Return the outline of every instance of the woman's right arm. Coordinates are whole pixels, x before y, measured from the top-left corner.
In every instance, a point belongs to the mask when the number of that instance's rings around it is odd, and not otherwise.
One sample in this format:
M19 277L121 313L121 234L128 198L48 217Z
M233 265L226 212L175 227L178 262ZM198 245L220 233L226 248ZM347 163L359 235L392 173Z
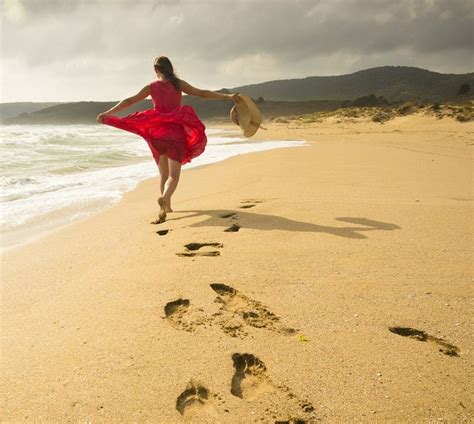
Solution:
M192 86L185 81L180 79L179 83L181 91L189 95L201 97L208 99L218 99L231 100L235 100L239 93L234 93L228 94L216 92L208 90L203 90Z

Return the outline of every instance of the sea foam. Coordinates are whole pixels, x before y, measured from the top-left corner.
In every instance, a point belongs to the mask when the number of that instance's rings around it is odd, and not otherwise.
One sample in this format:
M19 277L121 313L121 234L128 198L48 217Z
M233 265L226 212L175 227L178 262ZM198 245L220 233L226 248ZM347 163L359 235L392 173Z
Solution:
M2 242L1 246L3 250L28 241L47 231L88 216L119 201L123 193L134 188L139 181L159 175L158 170L146 142L137 135L102 125L10 125L0 127L2 137L0 145L1 162L0 201ZM305 141L257 141L242 137L238 131L215 128L206 128L208 142L205 152L190 163L183 166L183 170L223 160L232 156L282 147L303 146Z

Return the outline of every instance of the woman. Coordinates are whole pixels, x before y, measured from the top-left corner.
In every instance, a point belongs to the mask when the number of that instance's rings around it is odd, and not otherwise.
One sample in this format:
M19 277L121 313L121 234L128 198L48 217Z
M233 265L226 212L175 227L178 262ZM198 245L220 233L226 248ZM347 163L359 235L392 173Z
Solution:
M154 69L158 79L147 85L135 95L121 101L113 107L97 116L97 122L116 127L142 136L147 142L159 169L161 197L157 198L160 208L159 223L166 221L166 212L172 212L171 203L171 196L175 192L179 179L182 165L189 162L204 151L207 141L204 125L196 114L195 110L190 105L181 105L181 92L191 95L211 99L228 99L236 101L239 93L226 94L195 88L183 80L178 78L169 59L162 55L154 60ZM155 109L138 111L122 118L111 115L144 99L150 95Z

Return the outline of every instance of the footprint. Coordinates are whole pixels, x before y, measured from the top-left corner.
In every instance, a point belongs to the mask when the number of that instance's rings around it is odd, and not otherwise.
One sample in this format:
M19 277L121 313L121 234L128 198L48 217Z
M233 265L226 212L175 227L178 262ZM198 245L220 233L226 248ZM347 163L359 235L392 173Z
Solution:
M198 326L214 325L218 325L224 333L232 337L238 337L242 338L248 335L246 327L262 328L282 334L287 335L292 335L296 333L296 329L286 328L280 323L280 319L259 302L251 299L229 286L222 284L211 284L211 288L218 294L214 302L221 304L219 310L215 313L211 315L206 314L203 309L191 308L189 299L178 299L166 304L164 308L166 318L176 328L190 332L194 332Z
M206 387L193 379L191 379L186 388L179 396L176 401L176 408L181 415L187 418L197 419L216 415L216 412L213 406L214 396Z
M221 218L227 218L234 217L238 214L234 213L228 213L219 215Z
M177 256L184 257L206 256L220 256L220 252L218 251L211 251L209 252L188 252L176 253Z
M160 230L156 232L158 235L162 236L168 234L169 231L172 231L170 230Z
M222 248L224 244L220 243L212 242L210 243L189 243L184 246L187 251L188 252L176 253L177 256L183 257L206 256L220 256L220 251L210 251L196 252L203 247L213 247Z
M264 393L273 392L275 388L267 375L265 366L263 362L255 356L251 354L244 354L234 353L232 357L235 372L231 382L231 392L233 395L246 400L252 400Z
M439 351L446 355L459 357L459 348L449 343L442 339L432 336L427 333L423 331L407 327L389 327L389 331L393 333L404 337L408 337L419 341L426 342L430 342L438 345Z
M198 250L203 247L209 246L214 247L222 248L224 244L220 243L212 242L210 243L189 243L184 246L186 249L187 250L193 251Z
M224 230L224 232L238 232L240 230L241 226L237 224L231 224L233 225Z
M262 203L263 201L264 200L256 199L245 199L240 202L242 203Z
M166 318L174 327L185 331L194 332L196 327L204 325L210 320L203 313L202 309L197 309L195 310L190 307L190 300L181 298L174 301L167 303L164 308Z
M213 315L218 319L219 324L223 330L232 337L243 336L247 334L243 326L245 324L257 328L263 328L283 334L288 335L294 334L297 330L283 327L280 322L280 318L268 310L264 305L257 301L253 300L231 287L223 284L210 284L211 288L219 295L214 301L221 304L220 311Z
M187 299L181 299L181 298L171 302L168 302L165 306L164 311L165 309L165 314L169 321L176 326L181 327L186 330L190 331L182 325L183 318L188 309L190 305L190 301Z
M245 204L239 207L242 209L246 209L254 207L259 203L261 203L264 201L257 199L245 199L247 200L243 200L239 203Z
M239 231L241 227L239 224L233 223L232 225L224 230L224 232L237 232ZM222 218L229 218L229 216L232 220L236 220L239 218L238 217L237 213L226 213L228 214L223 214L219 216Z
M299 399L289 388L284 385L275 385L268 375L266 366L259 358L254 355L246 353L242 354L236 353L232 355L233 364L235 371L231 381L231 393L235 396L246 401L250 401L262 397L267 393L271 393L271 397L266 400L270 402L266 412L273 416L284 415L278 409L282 409L284 414L290 414L291 418L287 418L275 422L298 424L300 423L315 422L315 409L310 402Z

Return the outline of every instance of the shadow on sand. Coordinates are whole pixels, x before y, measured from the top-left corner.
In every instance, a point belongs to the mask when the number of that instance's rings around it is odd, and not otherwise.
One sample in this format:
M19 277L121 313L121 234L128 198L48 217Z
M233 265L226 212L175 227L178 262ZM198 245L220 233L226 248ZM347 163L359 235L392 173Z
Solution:
M391 230L402 229L399 225L372 220L366 218L350 217L337 217L336 220L357 225L357 226L336 227L319 225L311 223L297 221L273 215L268 215L231 210L182 210L176 212L191 214L180 217L173 217L166 221L175 221L188 218L201 216L207 218L199 222L189 225L191 227L206 227L213 226L225 228L229 226L230 221L220 216L235 213L235 217L243 228L248 228L266 231L274 230L329 233L336 236L354 239L367 239L363 232L378 230L393 231ZM234 219L231 223L237 222Z

